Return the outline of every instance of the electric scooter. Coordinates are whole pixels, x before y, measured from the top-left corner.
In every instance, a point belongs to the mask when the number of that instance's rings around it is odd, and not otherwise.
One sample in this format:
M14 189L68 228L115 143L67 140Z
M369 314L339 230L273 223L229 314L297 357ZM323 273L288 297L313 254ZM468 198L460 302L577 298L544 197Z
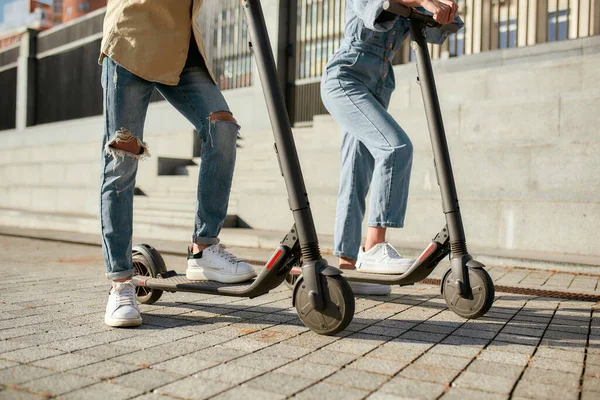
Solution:
M473 259L467 251L466 241L452 169L450 157L427 43L423 31L426 26L434 27L454 33L459 29L456 24L440 25L431 16L391 1L386 1L383 7L385 11L407 18L410 22L411 46L416 57L418 78L420 84L432 145L437 178L441 193L443 210L447 224L436 235L410 268L402 275L372 274L348 270L343 271L344 278L351 281L403 286L411 285L424 279L430 274L442 259L449 255L451 267L445 274L441 282L441 292L449 308L461 317L472 319L483 316L491 307L494 300L495 292L492 279L486 271L483 264ZM302 269L294 267L285 281L288 286L296 291L297 283L302 282Z
M148 244L135 245L132 250L133 265L136 273L131 282L136 285L137 298L140 303L149 304L156 302L164 291L174 292L179 291L252 298L266 294L284 281L293 267L301 264L302 277L297 280L292 301L302 322L310 329L319 334L332 335L345 329L353 317L355 308L354 295L347 281L342 278L340 270L328 265L322 257L290 123L279 81L260 0L244 0L242 4L245 12L251 40L250 45L254 53L273 130L275 143L274 147L288 194L288 200L295 223L254 281L236 284L225 284L212 281L191 281L173 271L167 271L164 261L157 250Z

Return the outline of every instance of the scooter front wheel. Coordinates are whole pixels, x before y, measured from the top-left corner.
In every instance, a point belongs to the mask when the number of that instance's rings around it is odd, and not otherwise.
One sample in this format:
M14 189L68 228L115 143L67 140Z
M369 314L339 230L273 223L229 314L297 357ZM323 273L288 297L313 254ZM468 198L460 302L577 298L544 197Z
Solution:
M441 283L443 296L450 310L463 318L472 319L478 318L486 314L492 306L495 295L495 291L493 281L487 272L482 268L469 268L469 280L473 295L473 299L468 299L461 297L455 282L451 268L446 272Z
M321 280L323 288L322 294L325 306L323 310L316 310L311 303L306 285L302 276L294 285L294 294L295 306L299 317L306 327L319 334L328 335L333 335L344 330L351 321L354 315L355 307L354 295L347 281L339 275L332 276L321 276Z

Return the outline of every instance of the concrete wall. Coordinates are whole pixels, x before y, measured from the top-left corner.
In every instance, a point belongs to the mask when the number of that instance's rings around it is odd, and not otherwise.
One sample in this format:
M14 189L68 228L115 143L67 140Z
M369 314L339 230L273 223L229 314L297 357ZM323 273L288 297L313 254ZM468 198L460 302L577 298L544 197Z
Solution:
M438 86L469 244L484 249L526 252L546 258L561 255L600 256L593 233L600 220L599 114L600 104L600 36L584 39L488 53L434 62ZM103 123L101 116L0 133L0 224L98 233L97 213L100 151ZM139 236L186 239L190 232L198 165L186 168L190 175L168 177L156 175L158 157L192 158L192 126L166 103L151 104L144 133L154 158L141 164L137 186L148 195L136 199L136 232ZM272 136L259 82L253 87L224 92L230 106L243 128L230 210L251 226L260 229L287 230L292 224L286 193L272 148ZM422 247L444 224L419 88L415 82L415 65L395 66L397 87L390 109L415 143L415 155L406 228L390 233L393 241ZM330 116L317 116L312 126L293 129L319 233L331 234L339 176L339 127Z
M578 41L541 45L534 48L510 50L436 62L437 82L469 244L480 249L498 250L538 257L559 258L560 254L600 256L593 233L600 222L600 165L598 154L600 147L600 121L598 114L600 103L600 42L597 37ZM419 87L416 83L414 65L395 67L397 86L390 110L414 141L415 153L408 212L405 229L391 231L391 240L411 246L421 246L441 229L444 222ZM275 160L263 159L270 151L270 133L266 132L239 152L237 189L241 194L237 207L238 213L253 227L267 229L286 229L291 222L286 205L286 196ZM332 234L339 166L339 128L329 115L315 118L313 126L294 130L319 233Z

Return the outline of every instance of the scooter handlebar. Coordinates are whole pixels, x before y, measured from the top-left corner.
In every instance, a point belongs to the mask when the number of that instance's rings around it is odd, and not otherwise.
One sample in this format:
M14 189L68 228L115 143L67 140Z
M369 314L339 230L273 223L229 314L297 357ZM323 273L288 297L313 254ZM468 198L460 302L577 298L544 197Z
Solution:
M431 27L439 28L450 33L456 33L460 28L459 26L453 23L443 25L439 23L430 15L421 12L413 8L407 7L392 0L388 0L383 3L383 10L406 18L416 20L422 22Z

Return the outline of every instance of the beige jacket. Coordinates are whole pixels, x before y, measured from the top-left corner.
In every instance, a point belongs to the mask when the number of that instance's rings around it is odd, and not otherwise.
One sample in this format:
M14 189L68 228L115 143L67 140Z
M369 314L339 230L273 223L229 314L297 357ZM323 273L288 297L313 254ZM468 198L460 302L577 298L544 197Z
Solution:
M186 61L192 31L201 54L208 66L202 35L198 26L200 11L203 0L108 0L103 29L103 35L99 63L106 55L132 73L146 80L172 85L178 84L180 75ZM212 79L216 82L212 73L208 67Z

